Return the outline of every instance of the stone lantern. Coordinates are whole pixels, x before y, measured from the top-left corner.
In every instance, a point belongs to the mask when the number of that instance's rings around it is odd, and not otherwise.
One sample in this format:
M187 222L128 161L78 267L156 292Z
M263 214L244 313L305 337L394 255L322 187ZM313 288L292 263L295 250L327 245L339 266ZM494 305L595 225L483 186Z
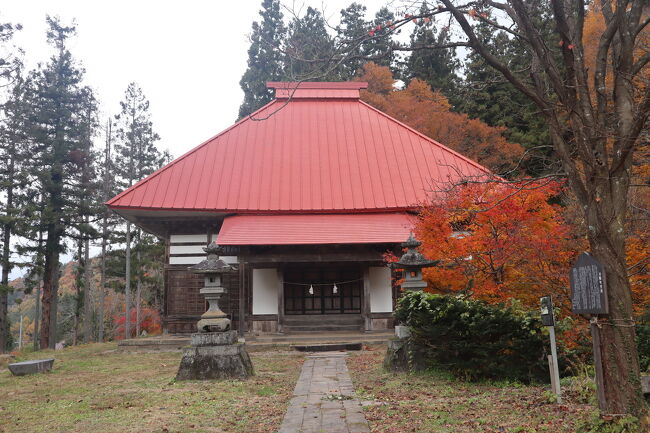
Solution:
M401 287L406 290L423 290L427 285L422 276L422 268L435 266L440 261L427 260L417 249L422 243L417 241L412 232L407 240L401 246L408 249L400 258L398 262L393 263L393 268L404 269L405 277L405 281Z
M209 308L201 317L197 324L199 332L192 334L191 346L185 347L177 375L175 380L244 379L254 374L252 364L243 342L239 342L236 331L231 330L231 322L219 306L219 300L227 290L222 285L222 275L236 270L218 257L222 249L215 243L211 243L204 250L207 254L206 259L188 269L204 276L204 287L199 291L209 303Z
M413 369L417 370L425 367L425 356L421 349L408 340L411 334L409 327L404 324L395 324L395 334L397 339L389 341L386 355L384 361L384 366L387 370L394 371L407 371ZM399 261L392 264L393 269L404 269L404 282L401 286L404 290L420 291L427 287L427 283L422 279L422 268L431 267L437 265L439 261L427 260L417 249L421 244L411 233L407 241L400 245L408 250L400 257Z
M234 268L219 258L219 254L222 253L222 248L213 242L203 249L207 254L207 258L201 262L188 268L191 271L204 276L204 287L200 290L200 294L204 296L209 305L208 309L201 317L197 324L198 332L222 332L230 330L231 323L227 316L219 307L219 300L227 290L222 285L222 274L233 272Z

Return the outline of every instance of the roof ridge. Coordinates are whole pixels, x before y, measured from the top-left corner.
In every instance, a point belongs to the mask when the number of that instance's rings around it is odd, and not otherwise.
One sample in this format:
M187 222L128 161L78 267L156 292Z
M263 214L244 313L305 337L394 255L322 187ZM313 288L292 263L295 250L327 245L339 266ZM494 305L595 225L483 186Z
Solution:
M356 90L368 88L368 82L358 81L321 81L317 82L311 81L270 81L266 82L266 88L279 89L349 89Z
M445 151L449 152L453 155L459 157L470 164L486 172L486 174L493 174L490 170L477 162L465 156L432 138L422 133L382 111L360 99L358 102L383 116L397 124L406 128L432 144L440 148Z
M142 179L104 203L106 206L118 200L129 192L140 186L145 184L159 175L168 169L174 166L181 161L210 143L246 121L251 119L258 113L277 102L277 99L273 99L265 105L251 113L215 135L196 146L157 170Z

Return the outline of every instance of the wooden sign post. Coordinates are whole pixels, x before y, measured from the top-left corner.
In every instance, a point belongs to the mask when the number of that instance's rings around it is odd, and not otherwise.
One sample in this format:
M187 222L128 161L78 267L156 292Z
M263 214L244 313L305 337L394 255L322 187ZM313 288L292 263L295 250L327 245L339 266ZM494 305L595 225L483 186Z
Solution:
M577 314L591 315L590 325L593 345L593 353L596 376L597 393L600 411L606 410L606 400L604 390L604 381L601 354L600 336L598 320L598 315L608 314L608 305L606 279L603 266L589 254L585 252L580 255L571 270L570 279L572 298L572 311Z
M548 358L552 389L556 396L558 404L562 404L562 400L560 383L558 357L557 356L556 339L554 325L554 313L552 300L551 296L545 296L540 299L542 324L548 327L551 347L551 354Z

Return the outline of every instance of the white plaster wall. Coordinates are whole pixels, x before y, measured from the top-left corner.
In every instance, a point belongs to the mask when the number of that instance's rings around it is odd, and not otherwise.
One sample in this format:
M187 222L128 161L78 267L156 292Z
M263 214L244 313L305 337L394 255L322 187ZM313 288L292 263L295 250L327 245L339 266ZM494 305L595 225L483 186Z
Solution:
M208 237L207 233L203 234L198 234L180 235L174 234L170 235L170 243L179 243L200 242L206 244L203 246L207 245Z
M191 256L173 257L169 257L169 264L176 265L180 265L184 264L191 265L196 264L200 262L206 258L204 251L203 254L199 256ZM220 256L220 259L229 264L235 264L239 262L237 256Z
M203 260L206 257L196 256L185 256L183 257L169 257L169 264L174 265L191 265L196 264Z
M170 254L190 254L205 255L203 249L207 245L178 245L170 244Z
M193 265L198 263L205 259L206 255L203 249L208 243L208 234L172 234L170 237L170 247L169 251L170 255L179 254L194 254L191 256L173 257L169 256L169 264L176 265ZM222 256L220 258L229 264L234 264L238 263L237 256ZM176 243L200 243L197 245L173 245Z
M254 315L261 314L278 314L278 293L279 281L276 269L253 269L252 274L253 291L252 302L252 312Z
M370 296L370 309L372 313L391 312L393 311L392 301L391 274L389 267L370 267L369 270Z

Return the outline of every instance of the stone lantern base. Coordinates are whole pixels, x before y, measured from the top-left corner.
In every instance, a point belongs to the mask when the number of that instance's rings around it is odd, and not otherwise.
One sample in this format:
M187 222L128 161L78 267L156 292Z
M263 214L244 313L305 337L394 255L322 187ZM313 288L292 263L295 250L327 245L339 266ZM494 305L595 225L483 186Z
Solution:
M244 344L238 343L237 331L197 333L192 334L191 347L185 348L176 378L176 380L200 380L223 379L246 379L254 374L251 361Z

